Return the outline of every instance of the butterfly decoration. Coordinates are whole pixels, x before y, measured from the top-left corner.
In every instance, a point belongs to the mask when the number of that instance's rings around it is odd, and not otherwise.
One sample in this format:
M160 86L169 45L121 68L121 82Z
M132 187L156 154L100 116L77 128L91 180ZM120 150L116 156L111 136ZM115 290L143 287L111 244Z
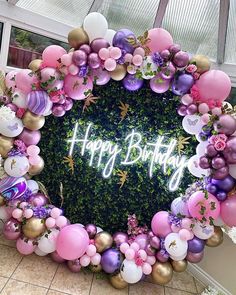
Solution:
M180 136L177 140L177 144L178 154L182 154L180 153L184 150L185 146L186 145L190 144L188 140L190 139L190 137L186 137Z
M229 197L234 196L236 193L236 186L227 194L228 196Z
M188 118L187 121L190 126L196 126L197 122L198 124L198 119L196 119L192 121L192 120Z
M60 207L62 207L64 202L63 190L64 188L63 189L63 184L64 183L60 182L59 193L58 193L61 199L61 202Z
M16 160L14 159L12 159L11 164L11 171L13 169L16 164Z
M171 248L175 248L177 246L176 241L177 240L175 240L171 242L168 247L170 249Z
M143 35L138 36L136 40L135 38L131 36L132 37L127 37L127 42L135 48L138 47L142 47L144 50L147 56L150 52L150 50L148 46L146 45L150 42L150 38L148 38L148 31L146 30Z
M118 170L118 173L117 173L120 178L120 180L118 184L120 185L120 188L122 188L127 179L127 175L128 173L129 172L125 171Z
M202 228L202 232L206 234L207 235L208 235L213 231L210 229L206 228L206 226Z
M72 157L73 156L70 156L62 158L65 160L63 162L68 164L69 168L69 172L70 170L73 176L74 172L74 161Z
M38 181L36 182L38 183L40 192L42 192L44 196L48 199L50 203L52 203L47 190L45 186L42 182Z
M200 167L199 166L197 161L194 161L193 163L195 167L196 168Z
M93 104L95 104L97 99L99 99L99 97L96 97L91 94L85 99L84 104L82 111L83 114L86 109L87 111L89 107Z
M6 127L11 131L17 130L18 128L18 123L13 124L15 125L10 125Z
M230 114L231 115L235 117L236 115L236 106L233 107L228 105L229 104L224 104L226 105L222 106L222 113Z
M81 84L77 81L76 81L73 86L73 90L77 89L80 85Z
M129 107L129 104L124 103L120 101L120 105L119 108L121 111L120 118L121 116L121 121L124 120L124 119L127 115Z

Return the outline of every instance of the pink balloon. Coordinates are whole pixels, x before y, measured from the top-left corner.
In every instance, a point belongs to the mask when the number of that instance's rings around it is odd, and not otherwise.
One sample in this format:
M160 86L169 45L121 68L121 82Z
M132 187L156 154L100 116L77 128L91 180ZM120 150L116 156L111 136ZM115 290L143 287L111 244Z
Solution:
M37 145L39 142L41 138L41 134L40 131L36 130L37 131L32 131L26 128L24 128L22 132L18 137L20 139L24 142L26 146L35 145Z
M193 194L192 194L187 203L189 211L192 217L200 220L204 217L208 219L211 217L214 219L218 219L220 212L220 204L216 197L211 194L208 191L208 195L206 199L205 194L205 193L201 191L198 191ZM201 213L201 209L204 208L204 211L202 215Z
M66 50L60 46L56 45L51 45L47 47L46 47L43 52L42 55L43 62L46 66L50 67L54 67L55 68L59 66L59 64L58 60L65 54L67 54Z
M90 244L87 249L86 252L87 255L91 257L95 255L96 253L96 247L94 245Z
M60 75L58 71L54 68L50 67L47 67L41 70L41 82L45 83L46 82L49 84L44 88L47 89L55 89L60 90L63 86L63 82L64 81L60 80Z
M133 260L135 257L135 250L131 248L130 248L126 250L125 255L126 259L129 260Z
M7 88L9 89L11 88L13 92L15 90L16 86L15 77L18 72L19 71L14 70L9 72L8 72L5 78L5 83Z
M148 238L147 234L140 234L135 238L135 242L139 245L140 249L146 249L146 248L148 244Z
M108 59L110 57L110 53L108 49L106 48L102 48L100 49L98 54L101 59L104 60Z
M21 234L21 225L16 219L12 218L11 219L7 221L4 225L3 229L3 233L4 237L8 240L17 240Z
M56 219L61 215L61 210L59 208L55 207L51 210L50 214L51 216L52 217Z
M160 211L155 214L152 220L151 225L152 230L155 234L156 235L160 237L165 237L170 233L172 232L171 227L169 221L169 216L168 212L164 211Z
M40 152L40 148L38 146L34 145L31 145L27 147L27 154L31 156L38 155Z
M52 260L58 263L61 263L66 262L64 261L66 260L59 256L59 254L57 252L57 251L50 253L50 258L51 256Z
M111 71L115 70L117 64L116 63L115 59L111 58L110 58L106 59L106 60L104 64L105 69L109 71Z
M179 236L181 240L187 241L191 239L192 236L189 230L185 229L181 229L179 232Z
M111 78L109 73L108 72L108 71L101 69L103 68L97 68L99 69L94 69L92 70L92 74L91 78L94 80L96 85L104 85L108 83L110 79Z
M120 247L120 251L124 254L127 250L128 248L129 250L129 244L125 242L121 244Z
M24 214L23 214L25 218L29 219L30 218L33 216L33 210L29 208L29 209L24 210Z
M91 258L87 255L86 254L84 255L80 258L80 263L82 267L86 267L90 264Z
M97 253L92 257L91 258L91 264L95 265L99 265L101 261L101 255L98 253Z
M119 59L121 57L122 53L121 54L121 49L117 47L111 47L110 50L110 57L115 59Z
M151 274L152 270L152 269L151 265L146 262L145 262L142 267L143 272L146 276L147 275Z
M141 55L137 54L135 55L134 55L132 59L132 63L136 66L141 66L143 62L143 57Z
M72 57L73 53L69 54L71 53L67 54L65 54L61 56L61 61L63 65L68 66L72 64Z
M231 90L231 83L230 79L228 75L222 71L218 70L211 70L204 73L200 76L199 80L197 80L196 85L198 87L200 96L203 102L209 100L213 100L221 102L225 100L228 96Z
M41 157L37 155L33 155L35 156L29 156L29 160L28 158L30 164L32 165L36 165L40 163L41 161Z
M56 245L56 249L59 255L63 258L69 260L73 260L78 258L82 256L86 251L89 244L89 238L88 234L84 228L77 224L72 224L74 225L69 225L63 228L60 232L58 236Z
M198 111L202 114L208 113L209 109L208 105L205 103L201 103L198 107Z
M187 261L191 262L192 263L198 263L203 259L204 255L204 249L202 252L196 253L188 252L186 257Z
M86 79L75 76L68 74L65 78L64 85L64 89L67 95L70 97L75 100L80 100L84 99L90 94L85 92L92 91L93 87L93 84L91 79L89 78Z
M38 81L38 80L35 74L32 74L32 71L28 69L23 69L19 71L18 72L15 77L15 80L17 88L21 90L25 93L29 93L32 89L32 85L37 83Z
M156 257L154 256L147 256L146 262L151 265L154 265L156 261Z
M228 198L224 201L221 204L221 217L225 224L231 227L236 226L236 195L235 195Z
M50 217L48 219L47 217L45 224L48 229L53 228L54 227L56 223L54 218Z
M64 216L59 216L56 220L56 225L60 228L62 228L66 226L67 224L67 218Z
M154 92L158 93L162 93L166 92L169 88L170 82L170 80L165 80L162 78L160 74L158 74L150 80L150 87Z
M160 52L164 50L169 48L173 43L173 39L169 32L161 28L154 28L148 31L148 37L150 40L151 41L147 43L147 45L151 51L151 53Z
M130 246L130 248L135 249L133 250L138 251L140 248L139 244L137 242L133 242Z
M183 218L181 222L181 224L182 228L190 230L191 228L192 223L193 223L191 219L189 218Z
M36 247L37 246L32 243L35 241L26 239L19 238L16 243L17 250L22 254L24 255L28 255L33 253L36 248Z

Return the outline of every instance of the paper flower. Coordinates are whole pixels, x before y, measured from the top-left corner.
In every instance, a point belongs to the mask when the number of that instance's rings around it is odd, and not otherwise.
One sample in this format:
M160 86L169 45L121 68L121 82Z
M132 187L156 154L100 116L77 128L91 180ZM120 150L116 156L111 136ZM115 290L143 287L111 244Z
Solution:
M10 121L14 119L15 117L15 112L10 109L9 107L5 106L1 106L0 109L0 120L6 121Z

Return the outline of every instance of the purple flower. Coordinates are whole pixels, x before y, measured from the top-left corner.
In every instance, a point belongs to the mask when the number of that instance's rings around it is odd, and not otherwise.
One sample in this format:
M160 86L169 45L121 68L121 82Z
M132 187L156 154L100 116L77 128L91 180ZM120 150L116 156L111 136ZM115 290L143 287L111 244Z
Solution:
M28 201L31 195L32 195L32 191L28 188L27 188L23 196L22 195L23 201Z
M78 76L81 77L85 77L87 75L88 71L88 68L85 64L83 67L82 65L79 69L79 71Z
M117 64L124 64L125 62L125 57L126 51L125 50L121 50L121 56L117 61L116 59Z
M157 65L161 67L162 65L163 67L164 62L163 58L161 56L158 52L154 53L153 52L152 58L153 62Z
M18 149L12 149L12 150L8 152L8 155L9 157L14 156L25 156L26 154L25 153Z
M27 151L25 150L27 149L25 144L22 140L18 139L14 141L14 145L18 148L17 149L23 152Z
M49 217L50 212L51 210L50 208L40 207L34 207L33 209L32 207L34 214L34 216L38 218L43 219Z
M168 220L169 218L169 223L174 225L178 227L181 227L181 218L178 217L172 214L169 214Z

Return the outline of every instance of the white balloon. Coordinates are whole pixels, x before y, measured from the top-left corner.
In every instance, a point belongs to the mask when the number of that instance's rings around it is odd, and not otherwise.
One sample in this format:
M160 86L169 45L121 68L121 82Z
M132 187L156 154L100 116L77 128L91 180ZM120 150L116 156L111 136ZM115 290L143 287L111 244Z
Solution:
M37 182L31 179L29 180L27 180L27 185L29 189L30 189L33 194L36 194L38 192L39 188L39 186Z
M16 117L13 119L8 121L4 120L0 120L0 133L5 136L10 137L15 137L19 135L23 130L24 127L22 122L23 121Z
M232 177L236 179L236 164L233 164L229 165L229 173Z
M171 256L170 254L170 258L175 261L179 261L185 259L186 255L187 257L187 252L182 255L180 256Z
M18 156L12 156L7 158L4 163L4 169L9 176L18 177L20 177L24 175L28 172L29 168L29 162L26 156L20 156L16 155Z
M39 240L38 243L38 248L43 252L47 253L51 253L55 251L56 249L56 243L59 232L59 230L53 229L51 229L49 235L47 231Z
M5 206L1 206L0 209L0 221L1 219L4 223L5 222L10 219L11 216L6 209L6 208Z
M197 146L196 149L196 153L198 157L204 156L205 154L206 147L209 145L208 141L202 141L204 142L200 142Z
M111 45L113 44L113 40L114 36L116 33L116 31L111 29L108 29L104 37L104 38L108 43L109 41L110 46Z
M202 169L199 165L199 157L196 155L192 156L188 161L188 169L191 174L199 178L203 176L208 176L209 174L209 169Z
M195 136L199 143L200 142L201 144L201 142L205 142L201 139L200 134L200 133L196 134Z
M152 57L150 56L145 56L143 60L143 63L141 67L140 66L140 70L142 74L142 78L148 80L152 78L156 75L157 70L157 66L154 62L153 64Z
M27 95L19 89L15 89L14 93L13 94L13 99L12 101L17 107L26 109L27 107Z
M183 118L182 125L183 127L186 132L190 134L199 134L201 132L202 128L204 125L204 123L202 123L201 118L199 115L187 115Z
M205 240L211 237L214 233L214 226L213 226L208 223L202 223L199 221L195 221L194 226L192 230L195 236L201 239Z
M136 283L141 280L143 273L142 268L141 266L137 266L135 262L133 260L129 260L125 259L122 264L121 267L120 272L122 277L127 283L132 284Z
M103 229L97 226L96 225L97 231L97 233L104 231Z
M37 247L36 247L35 251L33 252L39 256L45 256L49 253L46 253L42 251Z
M165 246L166 251L172 256L175 257L181 257L185 254L186 254L188 247L188 245L187 241L181 240L178 233L171 233L166 236L164 244Z
M224 224L224 223L220 216L212 222L215 224L213 225L218 226L223 226Z
M91 12L93 13L89 13L85 18L83 23L83 27L87 34L88 34L90 42L97 38L103 38L105 35L108 29L108 24L106 18L101 14L97 12Z

